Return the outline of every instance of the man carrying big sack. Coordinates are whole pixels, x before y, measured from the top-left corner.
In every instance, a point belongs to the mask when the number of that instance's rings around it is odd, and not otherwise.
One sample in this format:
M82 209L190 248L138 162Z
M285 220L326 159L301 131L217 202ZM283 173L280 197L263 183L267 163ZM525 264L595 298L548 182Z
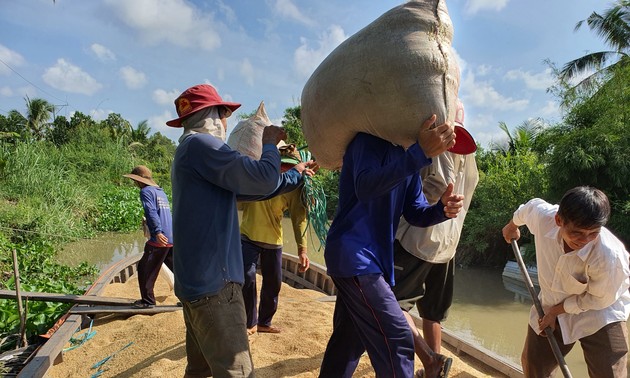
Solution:
M183 127L184 131L176 151L171 172L173 197L174 259L175 293L182 303L186 328L186 343L187 363L185 377L254 377L254 371L247 334L244 304L241 289L244 278L237 209L237 200L253 200L264 199L298 187L308 163L299 164L284 174L280 175L280 157L275 144L286 137L284 130L275 126L266 127L262 136L262 154L260 160L254 160L230 148L225 142L227 119L241 104L222 100L213 86L203 84L194 86L183 92L175 101L178 118L167 122L171 127Z

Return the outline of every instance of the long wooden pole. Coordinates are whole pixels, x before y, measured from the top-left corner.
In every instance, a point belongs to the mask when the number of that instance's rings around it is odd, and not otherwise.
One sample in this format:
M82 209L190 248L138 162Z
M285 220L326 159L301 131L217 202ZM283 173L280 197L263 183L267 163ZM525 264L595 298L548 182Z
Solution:
M14 273L14 277L16 286L16 294L18 305L18 309L20 321L20 336L18 340L16 348L19 348L23 346L27 346L28 344L25 335L26 323L25 315L22 304L22 299L20 291L20 279L18 267L17 253L15 249L13 249L12 253Z
M544 317L544 311L538 297L526 267L521 256L518 245L515 239L512 239L511 243L514 254L519 266L531 297L540 319ZM570 372L553 334L551 327L546 327L544 331L549 342L555 357L565 378L573 378Z

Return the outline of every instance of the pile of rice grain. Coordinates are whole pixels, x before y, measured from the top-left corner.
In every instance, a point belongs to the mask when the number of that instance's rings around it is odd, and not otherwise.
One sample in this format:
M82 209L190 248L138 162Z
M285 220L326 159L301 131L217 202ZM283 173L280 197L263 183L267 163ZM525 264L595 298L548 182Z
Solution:
M62 363L51 368L47 376L51 378L82 377L91 377L99 372L93 365L109 357L108 361L102 364L100 378L115 377L183 377L186 363L185 350L185 329L182 311L151 315L137 315L126 318L108 316L95 319L93 326L94 336L78 348L65 352ZM331 333L334 302L320 301L325 295L316 291L305 289L295 289L283 283L281 291L278 311L274 318L274 325L282 329L281 334L255 334L249 338L257 378L295 377L317 377L325 348ZM450 376L459 378L500 376L478 364L467 356L462 359L453 355L452 351L443 348L443 353L452 357L454 361ZM124 284L109 284L102 295L126 298L139 298L138 282L134 277ZM164 279L158 278L155 289L158 304L174 304L178 301ZM355 373L355 377L375 377L368 358L364 355ZM416 366L421 368L421 363L416 358ZM262 280L258 277L259 287Z

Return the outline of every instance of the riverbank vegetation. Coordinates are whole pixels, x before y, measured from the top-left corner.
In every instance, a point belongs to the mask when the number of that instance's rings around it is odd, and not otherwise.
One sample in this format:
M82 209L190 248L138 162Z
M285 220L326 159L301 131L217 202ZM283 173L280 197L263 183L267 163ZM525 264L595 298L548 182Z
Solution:
M71 267L56 263L56 251L69 241L91 237L101 231L136 231L141 223L142 212L137 189L122 175L129 172L134 165L145 164L153 169L155 179L170 191L170 163L176 146L172 141L158 133L148 136L150 131L144 121L134 128L118 114L110 114L107 119L99 122L79 112L73 114L69 120L62 116L52 117L54 108L43 99L27 99L24 115L16 110L0 118L0 255L0 269L4 289L15 289L11 250L17 251L21 290L58 293L81 294L97 274L96 268L83 263ZM26 333L31 341L45 332L70 305L56 303L34 302L27 305ZM4 300L0 302L0 330L3 349L15 347L17 330L20 324L16 301Z
M56 108L45 100L26 98L25 111L13 110L0 117L0 272L4 289L15 289L11 251L17 250L22 290L81 294L97 273L94 267L82 264L70 267L55 262L56 251L68 241L91 237L102 231L130 231L138 229L142 215L137 189L123 175L139 163L152 169L156 180L170 196L170 167L176 144L159 133L152 134L145 120L134 127L118 114L112 113L104 120L98 121L77 111L68 118L55 114ZM605 55L585 56L560 69L549 63L556 75L556 84L549 89L563 106L564 116L559 122L552 124L542 118L532 118L515 127L501 123L496 126L505 132L505 141L478 149L476 156L480 179L469 210L458 250L457 263L466 266L502 267L512 253L502 237L501 229L518 205L536 196L556 203L566 190L577 185L592 185L604 190L612 201L613 213L608 227L628 245L630 241L630 107L630 66L627 18L619 17L613 12L628 12L628 0L619 0L609 14L591 15L586 24L610 43L614 64L603 66L608 61L595 59ZM70 305L38 302L27 304L27 335L32 340L45 331ZM14 347L20 323L15 300L1 300L0 305L0 351ZM286 109L283 124L287 130L289 141L300 147L307 147L301 129L299 106ZM325 189L329 219L333 215L337 202L338 173L322 170L315 177ZM573 78L582 68L593 68L595 74L576 84ZM621 24L597 21L605 18L622 19ZM531 243L531 236L525 234L521 244ZM526 260L532 262L534 257L530 251Z

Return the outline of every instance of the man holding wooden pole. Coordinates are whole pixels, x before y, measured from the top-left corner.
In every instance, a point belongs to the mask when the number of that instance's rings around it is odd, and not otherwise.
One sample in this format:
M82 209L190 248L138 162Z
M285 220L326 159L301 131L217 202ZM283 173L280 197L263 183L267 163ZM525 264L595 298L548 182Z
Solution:
M520 238L519 226L526 225L535 238L536 256L540 289L539 298L545 313L541 318L533 306L531 311L528 331L521 359L525 377L551 377L558 366L549 341L541 332L549 327L554 330L553 335L558 344L563 356L567 355L577 340L581 344L590 377L627 377L627 335L626 322L630 313L630 277L629 256L622 242L604 227L610 216L611 209L607 196L601 191L592 187L580 186L567 191L558 205L552 205L541 199L533 199L517 208L513 217L503 229L503 237L509 243Z

